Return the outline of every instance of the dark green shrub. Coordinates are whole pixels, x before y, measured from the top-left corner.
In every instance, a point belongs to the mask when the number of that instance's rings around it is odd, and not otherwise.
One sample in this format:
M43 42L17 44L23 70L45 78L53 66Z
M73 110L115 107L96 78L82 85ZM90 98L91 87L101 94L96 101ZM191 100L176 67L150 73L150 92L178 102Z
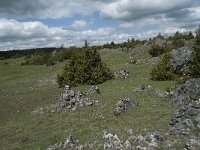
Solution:
M191 76L195 78L200 78L200 25L196 32L195 43L193 47L192 59L192 63L190 64L190 68Z
M61 87L67 84L71 86L76 86L84 84L94 85L95 84L100 84L112 78L113 76L112 72L107 68L106 64L102 63L101 58L99 52L95 49L87 48L83 48L85 49L76 50L73 54L70 62L66 64L66 65L62 74L57 76L57 80L60 87Z
M179 48L184 46L185 44L185 39L174 39L173 41L172 39L172 44L173 44L175 48Z
M151 79L154 80L160 81L171 80L175 79L176 76L175 75L173 72L170 62L170 54L168 53L166 53L158 63L152 70L150 73Z
M56 64L54 57L50 56L52 57L49 57L46 63L47 66L52 66Z
M152 45L151 49L148 51L151 56L153 57L157 57L163 54L164 52L164 48L157 45Z

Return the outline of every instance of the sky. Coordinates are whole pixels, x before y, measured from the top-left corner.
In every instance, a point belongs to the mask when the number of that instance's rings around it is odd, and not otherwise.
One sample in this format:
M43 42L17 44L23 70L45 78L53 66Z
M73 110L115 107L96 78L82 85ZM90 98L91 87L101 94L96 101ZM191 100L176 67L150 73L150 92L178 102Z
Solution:
M200 25L200 0L0 0L0 51L16 49L21 49L43 47L59 47L63 44L65 47L74 46L81 46L84 44L84 40L88 40L92 46L106 43L113 41L116 43L122 42L132 38L139 39L147 39L160 33L164 35L168 35L178 31L182 32L193 31Z

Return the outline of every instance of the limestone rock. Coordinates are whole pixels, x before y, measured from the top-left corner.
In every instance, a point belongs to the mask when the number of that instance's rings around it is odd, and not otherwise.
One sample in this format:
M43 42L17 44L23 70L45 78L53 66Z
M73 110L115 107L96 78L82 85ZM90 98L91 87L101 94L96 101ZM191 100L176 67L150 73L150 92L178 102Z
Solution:
M181 74L186 66L187 66L187 64L191 62L192 56L192 51L193 51L192 47L180 47L182 48L175 49L171 51L171 58L170 62L173 69L176 74Z
M129 75L129 72L126 70L119 70L121 71L116 71L114 74L115 77L123 79L128 77L127 76Z

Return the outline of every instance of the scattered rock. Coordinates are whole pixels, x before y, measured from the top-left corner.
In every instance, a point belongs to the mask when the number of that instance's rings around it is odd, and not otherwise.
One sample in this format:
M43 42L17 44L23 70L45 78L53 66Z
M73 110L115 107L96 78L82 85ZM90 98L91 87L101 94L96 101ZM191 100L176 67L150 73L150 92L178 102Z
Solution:
M152 133L149 133L144 136L140 135L136 136L129 136L127 140L126 138L124 143L117 135L105 131L103 137L105 140L104 146L104 150L132 150L136 149L143 150L154 150L159 147L157 146L162 146L162 148L167 149L171 149L175 143L169 140L160 134L156 132Z
M124 148L124 147L121 140L119 139L117 135L114 135L105 131L104 132L103 138L105 139L104 148L104 150L123 150Z
M146 88L145 85L140 85L135 89L132 91L137 92L148 92L152 90L152 88L149 84Z
M192 51L193 51L192 47L180 47L182 48L175 49L171 51L171 58L170 62L173 69L176 74L181 74L184 70L184 69L187 65L187 64L191 62L192 55Z
M124 99L117 102L116 107L114 111L114 114L117 115L118 115L123 112L127 110L128 107L134 107L138 105L138 102L136 100L132 100L128 98L126 99Z
M76 148L74 147L78 146L78 141L76 140L70 135L65 141L57 143L48 147L47 150L56 150L69 149Z
M185 149L183 150L200 150L200 138L196 137L191 137L193 138L190 138L187 142L185 146Z
M126 70L119 70L121 71L116 71L114 74L115 77L123 79L128 77L127 76L129 75L129 72Z
M146 64L150 61L146 60L132 60L128 63L133 64L139 65L144 64Z
M81 145L79 144L77 139L76 141L73 137L73 136L70 135L65 141L57 143L48 147L47 150L66 150L68 149L73 150L71 149L78 150L93 149L94 147L97 142L96 141L90 142L85 143L87 144Z
M98 87L96 86L92 86L88 91L87 93L96 93L100 94L100 91Z
M165 98L169 96L169 93L165 91L159 89L157 90L156 90L155 94L160 98Z

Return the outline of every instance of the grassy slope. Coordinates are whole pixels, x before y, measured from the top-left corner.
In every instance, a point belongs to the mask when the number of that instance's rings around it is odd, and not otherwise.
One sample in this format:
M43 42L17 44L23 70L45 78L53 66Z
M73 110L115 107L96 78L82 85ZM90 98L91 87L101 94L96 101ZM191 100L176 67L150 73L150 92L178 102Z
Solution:
M168 125L170 114L175 110L169 103L169 98L160 99L155 96L155 91L147 93L134 93L132 90L136 88L139 84L150 85L155 89L164 89L174 84L174 82L157 82L149 80L149 75L148 73L151 69L152 63L141 65L134 65L128 64L129 58L128 54L112 51L107 52L103 51L101 54L103 59L113 71L124 69L128 70L130 72L130 76L126 79L114 79L99 86L101 93L100 95L91 94L90 97L100 102L99 106L93 107L79 108L75 111L70 111L66 113L54 113L39 115L34 115L30 112L41 106L49 105L57 102L60 90L56 84L49 83L51 80L56 78L56 74L62 69L63 64L56 65L54 70L52 72L47 66L20 66L21 59L0 60L0 146L0 150L19 149L45 149L50 145L62 140L71 134L82 143L92 140L98 140L101 144L103 130L107 129L123 137L126 137L125 130L132 128L135 133L145 133L151 131L157 131L159 130L164 132L168 129ZM137 99L139 103L138 107L131 109L117 117L112 114L112 112L115 107L116 102L122 98L130 98ZM138 59L144 58L146 59L150 59L149 55L146 53L135 57ZM75 88L81 90L88 90L90 86L82 86ZM96 117L99 112L106 118L103 119ZM8 61L8 66L3 63Z

